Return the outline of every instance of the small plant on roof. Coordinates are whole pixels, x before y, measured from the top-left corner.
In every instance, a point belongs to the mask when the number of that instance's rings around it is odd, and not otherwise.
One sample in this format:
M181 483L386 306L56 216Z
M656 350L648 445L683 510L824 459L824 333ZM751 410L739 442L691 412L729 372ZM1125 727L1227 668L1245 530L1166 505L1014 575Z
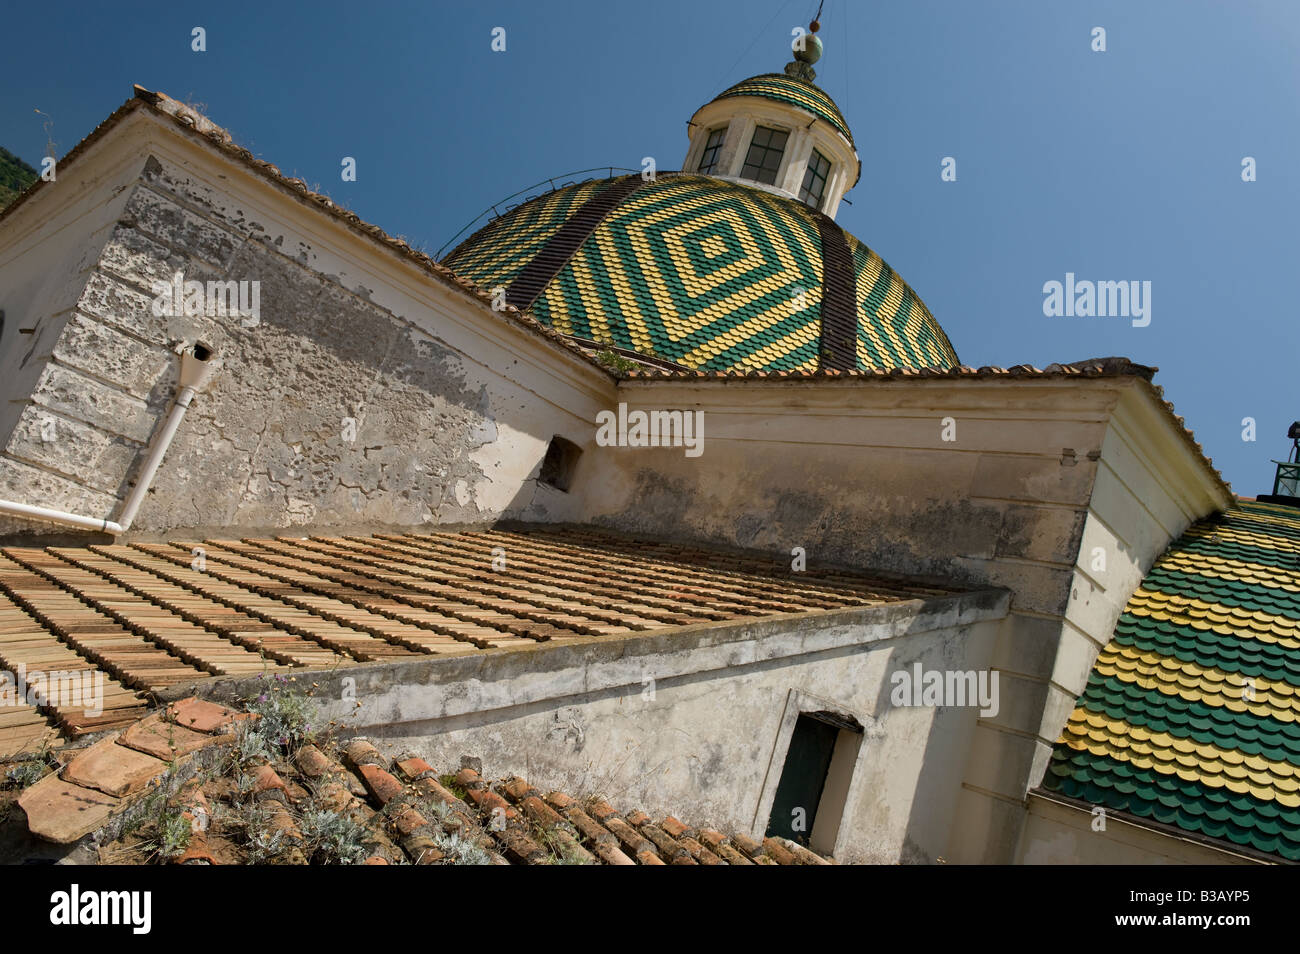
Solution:
M349 817L313 803L304 808L299 824L304 838L304 849L313 864L358 864L372 852L365 842L369 833L365 827Z
M607 349L594 353L595 360L604 367L610 370L621 373L636 370L639 366L636 362L625 358L613 351Z
M49 772L51 768L57 767L57 762L52 756L48 746L43 746L40 750L25 754L5 769L2 787L23 789L33 784Z
M587 865L595 863L575 849L574 842L559 836L556 830L547 828L541 825L535 825L535 832L537 838L550 854L547 864L554 865ZM567 832L572 836L576 839L575 833Z
M138 847L148 854L165 860L179 856L187 849L193 830L193 821L186 816L187 800L184 795L192 775L178 770L177 763L169 763L168 770L122 821L120 834L124 835L139 831L143 837Z
M272 760L273 751L259 730L257 722L253 720L242 720L236 727L234 742L230 749L230 757L233 767L242 774L244 770L252 766L264 764Z
M458 798L464 800L467 796L467 790L457 780L455 775L451 774L445 774L439 777L439 782L448 790Z
M279 673L272 675L263 674L261 690L245 704L245 709L259 717L250 731L259 736L271 751L292 752L310 739L313 724L318 724L317 709L309 694L301 691L294 684L296 677L287 677Z
M242 844L246 853L245 860L250 864L266 864L281 861L288 848L287 832L272 825L273 815L272 808L249 801L239 801L226 806L219 806L214 815L214 821L219 821L224 831L237 838Z
M470 838L466 837L459 832L445 833L434 830L433 838L439 850L443 852L445 863L455 865L491 865L491 859L487 851Z

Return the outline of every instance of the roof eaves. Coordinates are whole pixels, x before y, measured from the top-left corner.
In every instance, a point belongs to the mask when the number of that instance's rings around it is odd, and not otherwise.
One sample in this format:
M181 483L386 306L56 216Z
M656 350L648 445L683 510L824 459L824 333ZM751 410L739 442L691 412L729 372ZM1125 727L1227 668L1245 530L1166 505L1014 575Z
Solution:
M876 369L769 371L706 371L695 369L676 370L653 368L643 368L618 374L619 379L638 382L729 381L740 379L778 382L836 380L850 381L934 379L955 380L984 380L1007 378L1029 381L1074 378L1134 378L1140 381L1181 435L1189 448L1204 462L1226 495L1232 496L1231 489L1182 417L1177 414L1172 403L1165 399L1163 389L1151 380L1159 368L1138 364L1122 357L1110 357L1067 363L1053 363L1041 369L1026 363L1010 367L986 366L975 368L970 366Z

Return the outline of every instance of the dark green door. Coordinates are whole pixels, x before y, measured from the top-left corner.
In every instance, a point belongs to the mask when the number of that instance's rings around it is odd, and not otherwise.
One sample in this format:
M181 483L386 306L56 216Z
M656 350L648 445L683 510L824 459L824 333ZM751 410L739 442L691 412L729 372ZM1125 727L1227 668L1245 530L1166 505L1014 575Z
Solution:
M838 727L800 713L791 738L768 825L767 834L785 837L806 846L813 828L816 812L826 780L839 731Z

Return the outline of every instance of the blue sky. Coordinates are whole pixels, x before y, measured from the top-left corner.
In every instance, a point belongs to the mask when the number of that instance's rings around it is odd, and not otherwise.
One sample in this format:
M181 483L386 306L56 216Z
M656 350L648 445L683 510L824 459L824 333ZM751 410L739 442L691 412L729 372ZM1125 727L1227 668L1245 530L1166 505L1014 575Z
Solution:
M1295 301L1300 143L1300 3L1196 0L825 0L818 82L837 100L855 133L864 173L837 220L883 255L919 293L946 329L965 364L1034 365L1119 354L1161 368L1157 380L1235 490L1249 495L1271 490L1271 459L1286 453L1285 429L1300 413L1292 386L1300 342ZM36 166L45 150L44 112L61 156L130 95L133 82L197 104L253 152L317 186L370 221L432 253L487 206L544 178L603 164L636 168L648 154L665 170L678 168L686 147L686 122L696 108L734 81L787 63L790 30L809 21L816 0L601 2L482 2L146 3L120 0L35 13L25 27L15 9L5 16L22 40L6 46L0 95L0 143ZM1123 318L1050 318L1043 315L1043 284L1071 272L1080 279L1151 281L1151 324L1139 329ZM358 182L340 182L342 156L358 159ZM957 182L940 181L940 161L957 159ZM207 53L190 50L195 25L207 30ZM1257 420L1257 443L1241 440L1244 417ZM491 51L491 30L506 28L506 52ZM1242 182L1241 162L1255 157L1258 181ZM1106 28L1107 52L1093 52L1091 30Z

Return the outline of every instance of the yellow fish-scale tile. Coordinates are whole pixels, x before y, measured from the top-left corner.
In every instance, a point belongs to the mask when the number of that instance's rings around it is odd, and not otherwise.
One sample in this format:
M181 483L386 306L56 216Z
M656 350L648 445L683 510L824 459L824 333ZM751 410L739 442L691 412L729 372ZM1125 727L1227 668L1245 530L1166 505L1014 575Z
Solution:
M853 256L855 262L856 280L855 300L858 311L868 331L875 332L874 323L866 320L866 316L862 316L862 303L866 300L877 283L885 266L883 259L872 250L858 242L855 238L851 243L851 251L857 251ZM861 265L856 264L860 261Z
M738 329L741 341L747 340L759 332L765 330L785 318L793 306L793 302L778 302L775 306L745 321ZM688 354L689 358L703 363L725 350L728 346L725 342L718 339L712 339L695 348Z
M1196 540L1201 540L1211 543L1236 543L1283 554L1300 554L1300 542L1276 536L1270 536L1237 528L1221 527L1216 529L1193 527L1186 532L1186 536Z
M623 268L609 265L611 261L617 261L618 254L608 234L597 230L595 237L596 246L605 265L606 274L617 300L622 306L621 312L623 326L632 338L650 342L650 337L647 318L642 312ZM613 337L613 331L609 318L601 307L599 322L602 329ZM660 307L660 315L669 316L676 314L674 307L667 310ZM600 298L595 292L594 275L588 286L593 289L593 297ZM584 258L583 267L588 267Z
M1245 766L1256 771L1270 771L1272 763L1268 760L1257 754L1246 754L1243 758L1243 762Z
M1098 713L1087 710L1083 710L1075 709L1076 714L1082 712L1084 715L1082 722L1092 726L1101 727L1106 724L1106 716L1102 713Z
M1273 718L1286 722L1300 721L1300 704L1294 696L1289 699L1270 691L1268 687L1257 684L1254 700L1244 700L1239 689L1233 689L1230 695L1215 691L1193 679L1164 680L1111 665L1100 660L1095 668L1102 675L1115 678L1143 689L1181 698L1190 702L1198 702L1233 712Z
M1300 520L1271 507L1282 507L1279 505L1266 506L1256 504L1248 507L1241 507L1236 511L1230 511L1230 514L1240 513L1252 519L1274 523L1300 533Z
M1228 622L1207 627L1197 627L1203 630L1209 629L1222 634L1254 639L1292 649L1300 649L1300 628L1293 625L1293 621L1265 614L1248 613L1244 616L1230 616ZM1147 606L1128 606L1125 610L1133 616L1166 620L1181 625L1192 625L1194 619L1174 609L1176 604L1168 603L1163 610L1153 610ZM1261 620L1258 615L1266 617Z
M1292 644L1300 642L1296 637L1300 634L1300 627L1296 626L1294 621L1275 618L1268 624L1266 629L1254 630L1259 638L1273 637L1276 642L1282 644Z
M1211 744L1192 742L1192 753L1180 753L1174 744L1183 741L1163 732L1158 732L1120 720L1112 720L1102 733L1105 739L1096 739L1090 730L1087 742L1075 737L1062 737L1062 743L1075 749L1100 751L1113 758L1122 759L1140 767L1194 781L1207 780L1212 777L1220 777L1230 791L1246 793L1290 807L1300 806L1300 792L1292 784L1300 774L1300 769L1287 763L1261 759L1267 767L1261 780L1251 778L1247 766L1223 758L1233 752ZM1168 753L1191 756L1190 760L1180 757L1170 758ZM1278 780L1285 780L1285 788L1277 784ZM1129 741L1128 752L1121 742Z
M692 332L721 319L730 318L762 298L768 292L781 289L792 277L787 277L751 286L714 303L691 317L688 326ZM793 298L773 302L761 316L751 318L731 330L750 336L759 330L763 330L795 310L796 302Z
M1274 589L1284 589L1293 591L1300 588L1300 576L1251 563L1201 555L1178 554L1166 557L1161 565L1162 569L1177 568L1203 576L1250 583Z
M1228 691L1240 696L1247 677L1213 667L1204 667L1194 662L1185 662L1176 658L1112 642L1100 652L1096 663L1112 665L1121 670L1140 672L1157 676L1164 682L1178 682L1203 692L1216 693ZM1253 677L1253 687L1257 696L1264 693L1287 706L1300 706L1300 689L1280 680L1273 680L1262 677Z
M574 327L569 314L567 304L563 301L563 297L558 291L553 294L549 288L539 296L538 301L544 303L544 307L549 310L551 326L556 330L564 334L575 334Z

